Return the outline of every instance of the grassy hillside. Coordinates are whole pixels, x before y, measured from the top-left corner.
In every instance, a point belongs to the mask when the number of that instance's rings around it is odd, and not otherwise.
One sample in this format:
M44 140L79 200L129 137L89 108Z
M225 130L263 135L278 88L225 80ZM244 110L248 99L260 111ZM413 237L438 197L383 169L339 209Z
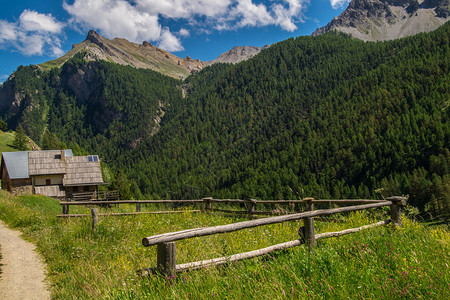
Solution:
M18 151L11 145L13 145L14 137L14 133L10 132L4 132L0 131L0 152L7 152Z
M141 278L135 270L156 266L155 247L145 248L141 245L141 237L177 230L231 223L238 220L213 215L197 214L136 216L117 218L100 218L96 231L91 229L91 219L56 220L55 215L61 211L57 200L37 196L15 197L0 191L0 218L12 226L20 228L28 238L36 243L47 264L54 299L223 299L280 299L284 298L301 299L309 298L328 299L382 299L419 298L448 299L450 295L450 272L446 262L450 260L450 235L445 229L425 227L410 220L404 219L404 228L395 231L390 227L379 228L348 236L324 241L312 253L303 246L259 258L220 267L184 273L169 279L153 276ZM198 238L177 242L177 263L183 263L242 252L297 238L297 230L301 221L261 227L229 234ZM373 214L359 213L347 215L347 223L317 223L317 233L355 227L373 221Z
M0 153L3 152L9 152L18 151L15 147L14 149L13 143L15 139L15 132L12 131L8 132L4 132L0 131ZM39 150L40 148L33 140L28 137L26 137L27 141L27 150L31 150L34 146L34 148Z

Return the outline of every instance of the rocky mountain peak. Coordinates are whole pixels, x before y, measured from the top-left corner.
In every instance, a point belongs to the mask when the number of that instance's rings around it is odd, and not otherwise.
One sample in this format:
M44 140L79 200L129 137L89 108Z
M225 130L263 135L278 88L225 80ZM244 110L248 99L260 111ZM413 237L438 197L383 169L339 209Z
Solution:
M319 35L326 32L335 30L350 34L357 38L368 41L389 40L403 37L434 30L445 23L450 19L450 0L352 0L345 11L339 17L335 18L327 25L315 31L312 36Z
M235 64L245 60L247 60L253 57L259 53L266 48L270 47L270 45L265 45L264 47L246 46L235 46L230 50L220 55L219 57L212 61L206 62L207 66L215 63L230 63Z

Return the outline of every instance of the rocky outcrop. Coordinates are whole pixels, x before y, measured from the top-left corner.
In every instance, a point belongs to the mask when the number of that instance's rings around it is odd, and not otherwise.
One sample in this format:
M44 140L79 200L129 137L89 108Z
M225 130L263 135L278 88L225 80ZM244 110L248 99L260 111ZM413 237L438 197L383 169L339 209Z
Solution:
M184 78L193 73L197 72L205 67L204 63L197 59L194 60L188 57L184 59L176 56L145 41L141 45L130 42L122 38L117 38L110 40L91 30L84 41L79 44L73 45L72 49L62 57L52 61L39 65L43 68L56 65L62 66L65 62L79 52L85 52L85 59L94 61L97 60L104 60L124 65L129 65L137 68L150 69L175 78Z
M367 41L375 41L390 40L413 35L422 32L426 32L434 30L450 20L450 0L352 0L347 8L340 16L335 18L327 25L315 31L312 35L316 36L326 32L335 30L347 33L357 38Z
M240 62L251 58L260 53L261 51L270 47L268 44L263 47L245 46L236 46L230 50L222 54L217 58L215 60L206 62L206 65L211 65L215 63L230 63L235 64Z

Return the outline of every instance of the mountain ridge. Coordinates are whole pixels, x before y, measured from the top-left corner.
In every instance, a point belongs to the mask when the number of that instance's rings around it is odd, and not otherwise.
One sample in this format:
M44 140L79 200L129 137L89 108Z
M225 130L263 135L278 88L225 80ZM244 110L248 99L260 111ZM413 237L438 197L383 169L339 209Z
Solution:
M378 41L391 40L414 35L418 33L433 31L450 20L450 0L352 0L347 8L340 16L336 17L325 26L320 28L313 32L312 36L316 36L331 31L335 30L343 32L365 41Z
M236 46L229 50L223 53L214 60L205 62L207 66L217 63L230 63L235 64L252 58L263 50L264 50L270 47L270 45L266 45L262 47L250 46Z
M48 69L61 66L70 58L80 52L85 52L85 59L90 61L97 60L104 60L124 65L129 65L137 68L150 69L171 77L178 79L183 79L192 74L204 68L204 63L198 59L193 59L188 56L185 58L181 58L169 52L159 48L145 41L141 44L132 43L123 38L115 38L110 40L100 35L92 29L88 34L85 40L78 44L73 45L71 50L60 58L39 65L41 68Z

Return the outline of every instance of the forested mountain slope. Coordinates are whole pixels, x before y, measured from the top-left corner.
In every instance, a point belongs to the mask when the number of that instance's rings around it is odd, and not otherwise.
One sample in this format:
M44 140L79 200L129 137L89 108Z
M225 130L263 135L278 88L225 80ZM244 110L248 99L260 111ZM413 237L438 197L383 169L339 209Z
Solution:
M410 194L412 203L423 209L431 200L436 207L449 207L449 111L450 87L449 64L449 23L438 31L396 41L380 43L368 43L352 39L347 36L331 34L315 37L301 37L276 44L249 61L235 66L213 66L188 79L192 92L187 98L175 103L167 115L162 130L138 149L126 173L138 183L143 193L155 197L185 197L198 194L203 196L274 199L298 198L308 196L320 198L373 197L376 189L384 187L387 194Z
M309 196L317 198L375 197L375 189L384 188L384 195L409 194L411 203L423 210L448 211L450 202L449 155L450 130L449 121L450 87L449 64L450 53L449 42L450 24L446 24L437 31L395 41L374 43L356 40L341 34L326 34L316 37L300 37L275 44L250 60L236 65L213 65L181 82L149 70L142 70L105 62L86 62L81 54L71 59L61 68L46 72L33 67L22 67L0 89L0 112L11 128L20 123L34 140L42 140L44 131L55 135L69 147L99 154L114 170L123 172L129 181L120 174L122 187L135 197L156 198L195 198L203 196L272 199L294 199ZM179 87L183 84L190 94L183 98Z
M60 68L55 68L50 71L43 71L35 66L20 67L0 89L0 113L2 118L8 122L10 128L15 128L18 124L22 125L28 135L46 148L44 144L55 137L77 152L80 144L87 152L100 154L109 153L113 166L117 156L125 155L145 139L155 134L160 128L159 124L166 108L177 99L181 97L180 81L149 70L135 68L102 61L84 61L84 53L78 53ZM54 141L50 145L60 144Z

